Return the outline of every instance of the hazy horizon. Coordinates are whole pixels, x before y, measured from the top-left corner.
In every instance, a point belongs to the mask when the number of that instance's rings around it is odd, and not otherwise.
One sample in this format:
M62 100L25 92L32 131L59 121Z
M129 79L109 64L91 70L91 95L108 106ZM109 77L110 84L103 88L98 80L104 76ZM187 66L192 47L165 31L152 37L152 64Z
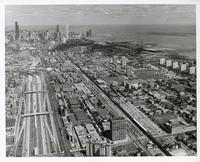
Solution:
M196 12L195 5L177 5L173 4L159 5L148 5L143 5L6 5L5 10L5 26L10 26L14 25L15 20L16 21L23 26L33 25L31 26L40 25L54 25L58 24L62 25L66 24L73 25L128 25L144 25L148 24L153 25L171 25L175 24L180 25L196 25Z
M196 24L67 24L69 26L99 26L103 25L102 26L106 25L115 26L113 25L124 26L131 25L135 26L146 25L152 26L151 25L168 26L196 26ZM18 20L17 23L18 21L18 25L23 26L55 26L57 25L62 26L66 26L66 24L39 24L34 25L34 24L25 25L21 24ZM15 21L14 24L5 25L5 27L10 27L15 25Z

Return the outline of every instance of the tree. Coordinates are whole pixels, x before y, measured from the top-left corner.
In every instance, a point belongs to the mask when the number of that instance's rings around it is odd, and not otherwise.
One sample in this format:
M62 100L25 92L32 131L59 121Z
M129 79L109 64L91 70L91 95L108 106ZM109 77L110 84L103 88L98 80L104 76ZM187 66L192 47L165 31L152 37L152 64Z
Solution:
M125 88L127 91L129 89L129 85L130 84L126 83Z

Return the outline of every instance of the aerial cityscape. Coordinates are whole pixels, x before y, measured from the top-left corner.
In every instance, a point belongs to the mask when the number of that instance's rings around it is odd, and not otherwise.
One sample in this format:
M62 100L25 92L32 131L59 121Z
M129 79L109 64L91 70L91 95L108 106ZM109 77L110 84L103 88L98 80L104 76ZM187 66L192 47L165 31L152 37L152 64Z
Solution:
M196 65L196 46L195 5L189 5L75 5L57 5L45 5L41 6L21 5L12 6L6 5L5 10L5 93L6 99L5 103L6 123L6 157L41 157L45 156L68 157L114 156L197 156L197 132ZM160 15L160 20L155 18Z

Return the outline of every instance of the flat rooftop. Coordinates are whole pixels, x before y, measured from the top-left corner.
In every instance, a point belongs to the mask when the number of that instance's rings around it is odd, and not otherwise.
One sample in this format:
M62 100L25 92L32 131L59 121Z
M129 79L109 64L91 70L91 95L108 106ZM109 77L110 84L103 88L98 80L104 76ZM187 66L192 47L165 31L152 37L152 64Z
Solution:
M74 98L70 98L69 101L70 105L80 105L80 99L79 101L78 97L72 97Z

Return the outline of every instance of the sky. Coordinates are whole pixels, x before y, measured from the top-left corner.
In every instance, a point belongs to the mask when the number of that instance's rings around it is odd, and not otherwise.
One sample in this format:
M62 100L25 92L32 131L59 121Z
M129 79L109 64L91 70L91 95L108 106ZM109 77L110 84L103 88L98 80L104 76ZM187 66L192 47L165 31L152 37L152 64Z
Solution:
M21 25L53 25L58 24L65 25L63 24L76 25L88 25L95 24L93 25L106 24L161 24L195 24L196 18L196 12L195 5L182 5L184 4L176 5L172 4L170 5L150 5L144 4L146 5L6 5L5 10L5 25L7 26L14 25L15 20Z

